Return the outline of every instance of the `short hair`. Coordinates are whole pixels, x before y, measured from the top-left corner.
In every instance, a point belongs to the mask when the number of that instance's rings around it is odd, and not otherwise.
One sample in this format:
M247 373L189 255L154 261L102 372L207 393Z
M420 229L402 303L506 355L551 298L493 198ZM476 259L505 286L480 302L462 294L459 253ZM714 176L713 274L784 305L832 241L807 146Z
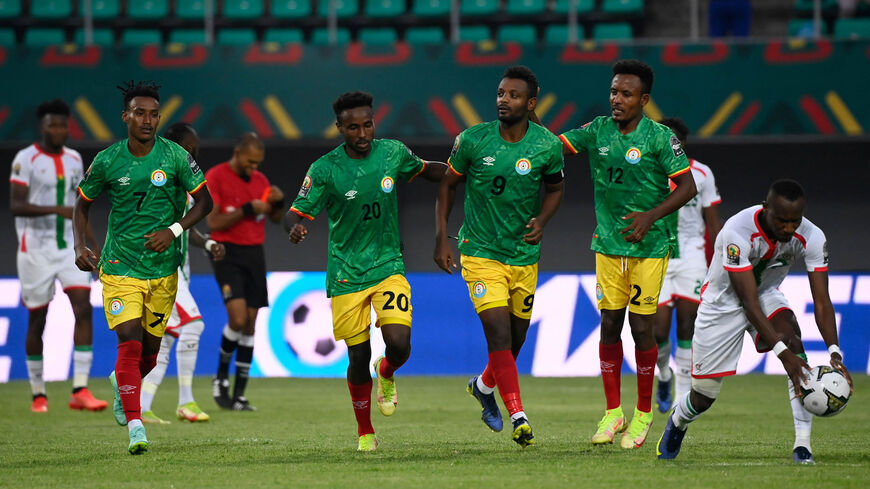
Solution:
M794 180L790 179L778 179L770 186L769 195L776 195L782 197L788 201L793 202L805 198L805 193L801 184Z
M613 66L612 69L614 75L623 74L637 75L640 79L643 93L650 94L653 86L654 74L653 69L643 61L635 59L618 60Z
M681 141L685 141L690 133L690 131L688 127L682 119L674 117L675 118L664 118L658 122L670 128Z
M343 111L359 107L373 107L373 97L370 93L359 91L354 91L341 94L335 101L333 104L333 109L337 120Z
M536 98L538 94L538 86L539 88L537 77L531 69L522 65L508 67L504 72L501 78L518 79L523 80L526 82L528 90L528 98Z
M252 131L243 133L236 141L234 148L236 149L240 149L248 147L255 147L262 150L265 149L265 144L259 137L257 133Z
M160 101L159 90L161 86L152 81L140 81L131 80L123 82L116 87L123 93L123 99L124 109L127 109L131 100L138 96L143 96L153 98L159 102Z
M52 100L42 102L38 107L36 112L38 120L42 120L44 116L50 114L55 115L70 116L70 108L62 99L54 99Z
M196 133L193 127L189 123L183 122L176 122L168 127L164 133L164 137L180 145L184 138L189 135L195 135Z

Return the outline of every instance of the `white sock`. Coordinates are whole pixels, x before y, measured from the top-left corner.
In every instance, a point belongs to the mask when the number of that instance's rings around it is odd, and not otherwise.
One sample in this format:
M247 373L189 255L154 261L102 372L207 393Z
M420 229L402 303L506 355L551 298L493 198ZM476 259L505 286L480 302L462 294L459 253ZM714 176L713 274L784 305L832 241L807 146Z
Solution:
M176 358L178 363L179 397L178 405L180 406L194 401L192 389L192 383L198 352L200 336L204 328L202 321L196 321L182 326L179 336L178 344L176 348Z
M518 412L513 414L510 418L511 418L511 422L513 422L520 418L525 418L528 420L527 416L525 415L524 411L520 411Z
M669 382L672 377L672 372L669 365L670 357L670 342L667 341L658 345L658 354L656 364L658 368L658 380L662 382Z
M87 386L88 379L93 359L92 345L83 345L81 346L75 346L73 353L73 388L83 388Z
M39 395L45 395L45 383L43 377L43 358L41 354L37 356L28 356L26 362L32 393L34 396Z
M681 397L691 390L691 382L692 352L691 348L683 348L678 345L675 356L676 367L675 378L676 378L675 387L677 397Z
M801 446L805 447L811 452L810 440L813 415L807 411L797 396L793 385L790 379L788 379L788 392L793 416L795 431L795 439L794 448Z
M169 357L175 338L169 334L164 334L162 339L155 366L143 379L140 397L140 402L142 407L141 412L150 411L154 396L165 375L169 362Z
M476 382L477 387L480 392L487 395L494 393L495 387L490 387L484 384L482 380L482 375L477 377Z
M143 379L140 391L140 400L141 412L144 413L152 410L152 405L158 386L158 385Z
M130 432L136 427L142 427L143 425L142 421L139 419L129 420L127 427L128 425L128 432Z
M689 426L687 425L697 419L703 413L698 413L691 405L689 392L682 396L677 398L672 416L672 420L677 428L684 430Z

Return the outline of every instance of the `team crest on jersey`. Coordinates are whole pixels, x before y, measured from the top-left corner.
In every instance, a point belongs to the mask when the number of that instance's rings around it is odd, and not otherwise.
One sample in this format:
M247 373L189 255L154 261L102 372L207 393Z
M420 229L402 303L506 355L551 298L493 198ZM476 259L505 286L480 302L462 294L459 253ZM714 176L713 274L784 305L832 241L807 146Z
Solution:
M486 293L486 286L484 282L480 281L476 281L472 287L472 292L475 298L480 299L484 297Z
M119 298L112 298L109 303L108 311L111 315L116 316L122 312L124 308L125 304L123 300Z
M13 173L16 175L20 175L21 168L21 164L19 163L15 163L13 167Z
M684 151L680 142L678 138L674 135L672 135L669 140L669 143L673 151L674 157L678 157L683 155Z
M642 157L642 153L637 147L631 146L627 151L625 155L625 160L631 164L635 164L639 163Z
M394 186L394 179L388 176L385 176L381 181L381 182L380 186L382 191L386 193L390 193L392 190Z
M230 285L225 283L222 287L222 293L224 300L229 299L232 295L232 290Z
M732 243L727 245L726 249L727 255L726 259L728 264L733 265L738 265L740 260L740 248L736 244Z
M298 195L302 197L306 197L310 190L312 183L310 176L306 175L304 179L301 187L299 191Z
M190 169L194 175L200 172L200 168L192 155L188 153L187 158L188 164Z
M604 295L603 290L600 284L601 283L596 283L596 289L595 287L596 297L599 302L603 299Z
M457 152L459 148L460 142L460 137L461 136L457 135L454 141L454 143L450 154L450 158L453 158Z
M151 173L151 183L156 186L159 187L163 186L166 182L167 178L166 173L162 170L158 169Z
M531 170L531 162L525 158L521 158L516 162L515 167L516 172L521 175L527 175Z

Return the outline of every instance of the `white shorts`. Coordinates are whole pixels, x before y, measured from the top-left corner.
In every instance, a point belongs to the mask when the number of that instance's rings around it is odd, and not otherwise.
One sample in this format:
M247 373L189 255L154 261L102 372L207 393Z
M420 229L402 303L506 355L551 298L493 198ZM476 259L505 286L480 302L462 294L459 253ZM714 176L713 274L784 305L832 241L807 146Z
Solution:
M55 294L55 280L59 280L64 291L77 288L90 289L92 279L90 273L79 270L75 263L75 255L72 246L62 250L45 250L31 249L26 252L17 251L17 267L21 290L21 301L29 309L36 309L47 306Z
M707 271L706 261L702 255L700 259L688 258L670 259L659 297L659 306L665 305L672 306L675 299L686 300L697 303L701 303L700 289L704 281Z
M175 302L166 329L166 333L178 337L178 329L194 321L203 319L197 305L190 291L190 283L185 274L179 272L178 277L178 285Z
M715 310L707 303L701 302L696 319L692 347L692 378L716 378L735 374L743 345L744 333L749 333L758 352L765 352L771 350L771 345L765 344L747 318L743 308L736 308L726 312ZM760 295L761 311L769 318L790 307L786 298L779 290L775 289Z

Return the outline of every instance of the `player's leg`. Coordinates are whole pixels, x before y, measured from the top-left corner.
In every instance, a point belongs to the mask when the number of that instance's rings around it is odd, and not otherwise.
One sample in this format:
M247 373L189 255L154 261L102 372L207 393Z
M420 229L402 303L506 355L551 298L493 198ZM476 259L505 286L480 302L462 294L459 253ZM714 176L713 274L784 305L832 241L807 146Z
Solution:
M397 405L398 398L394 374L409 358L411 349L411 333L412 311L410 286L403 275L393 275L374 287L371 302L377 316L377 324L380 328L386 347L384 356L380 356L374 360L373 367L377 376L378 388L377 400L379 411L386 416L392 415Z
M106 401L95 398L87 387L89 375L93 361L92 332L92 307L90 303L90 274L82 274L81 280L84 284L67 285L70 281L61 276L61 283L65 285L64 291L68 295L75 319L74 328L73 375L73 388L69 403L69 408L81 410L100 411L109 406ZM80 270L74 270L80 274Z
M142 415L142 419L144 423L163 424L169 424L169 422L162 419L153 412L152 405L156 392L164 377L168 367L170 354L178 335L176 329L177 321L174 309L161 342L155 367L143 378L140 399Z
M673 313L673 301L666 295L662 294L655 316L654 336L657 346L657 359L656 363L658 374L658 387L656 397L657 406L660 412L665 413L669 411L673 401L672 389L673 385L673 372L670 366L670 359L671 345L669 340Z
M697 315L699 303L682 297L677 300L676 312L677 318L676 338L677 336L677 347L675 357L676 369L675 376L676 396L680 397L690 390L692 382L691 378L692 358L692 339L694 331L694 325Z
M21 290L21 303L28 308L28 324L25 342L26 362L32 393L31 408L32 412L47 412L48 406L43 373L44 369L43 352L44 345L42 337L45 328L48 306L54 295L55 274L53 269L44 263L40 264L40 258L33 256L32 252L23 252L19 250L17 254L17 267Z
M224 409L231 409L233 403L229 391L229 371L230 363L236 350L243 331L247 323L247 304L245 300L245 281L246 273L243 266L244 258L240 247L229 243L225 243L226 255L224 259L217 261L211 260L216 280L222 295L227 313L228 321L223 329L219 353L219 362L216 375L213 381L213 396L217 405Z
M185 323L180 329L176 353L179 388L179 396L177 412L177 417L192 422L202 422L210 420L210 416L200 408L194 399L192 385L198 352L200 338L204 330L204 324L201 318Z
M239 411L256 411L255 407L251 405L245 396L246 389L249 378L249 373L253 358L254 344L254 336L256 320L258 313L258 308L247 306L247 322L239 338L235 362L236 376L233 388L232 405L232 410Z

